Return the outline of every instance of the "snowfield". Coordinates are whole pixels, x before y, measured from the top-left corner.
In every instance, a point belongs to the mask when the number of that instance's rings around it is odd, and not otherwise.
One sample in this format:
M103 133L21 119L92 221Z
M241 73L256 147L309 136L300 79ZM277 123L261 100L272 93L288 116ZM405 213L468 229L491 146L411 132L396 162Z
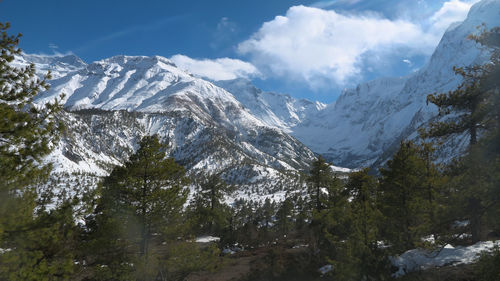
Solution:
M449 265L469 264L474 262L479 258L481 253L491 251L496 246L500 246L500 240L495 241L483 241L470 246L460 246L454 247L448 244L442 250L429 251L421 249L416 249L410 250L397 257L392 257L391 260L392 265L399 269L393 274L393 277L399 277L411 272Z

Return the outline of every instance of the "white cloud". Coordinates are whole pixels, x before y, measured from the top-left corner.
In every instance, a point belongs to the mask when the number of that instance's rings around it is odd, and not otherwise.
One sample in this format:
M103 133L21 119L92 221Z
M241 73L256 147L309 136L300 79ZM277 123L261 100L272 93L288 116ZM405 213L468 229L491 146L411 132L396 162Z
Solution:
M199 76L205 77L214 80L227 80L239 78L249 78L261 76L261 75L257 68L250 63L236 59L226 58L219 58L214 60L206 59L194 59L184 55L177 54L170 58L177 66Z
M336 83L342 85L349 79L361 73L362 55L376 49L384 49L399 45L418 44L419 50L428 51L433 45L433 40L424 34L418 26L410 22L402 21L391 21L374 14L358 15L345 15L316 8L301 6L290 7L286 16L279 16L263 25L260 30L249 39L238 46L239 53L249 54L257 65L264 65L273 73L280 76L292 75L297 78L302 78L313 84L321 77L332 77Z
M343 86L352 81L359 79L364 69L369 69L371 65L366 65L377 61L384 62L396 54L404 52L408 55L430 55L438 43L449 23L465 19L472 2L452 0L445 3L431 18L427 18L425 22L416 22L400 19L388 19L374 12L361 14L342 14L335 11L303 6L294 6L289 9L285 16L277 16L272 20L263 24L260 29L247 40L238 45L238 53L249 56L254 64L267 74L306 81L312 89L323 87L325 81L332 81L339 86Z
M452 1L445 2L442 6L430 19L431 31L440 35L454 22L461 21L466 18L468 12L473 4L480 0L467 1L451 0Z

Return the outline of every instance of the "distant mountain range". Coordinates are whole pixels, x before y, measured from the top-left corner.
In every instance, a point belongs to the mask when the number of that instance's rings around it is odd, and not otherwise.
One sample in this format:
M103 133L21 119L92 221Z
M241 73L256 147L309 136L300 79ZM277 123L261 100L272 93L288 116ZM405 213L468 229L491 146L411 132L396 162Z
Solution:
M219 84L228 90L245 105L249 104L250 111L263 120L273 120L265 122L270 125L274 125L275 115L281 117L277 126L287 131L315 152L321 154L334 163L340 166L355 168L384 163L392 154L403 138L416 138L416 129L436 116L437 110L434 106L426 104L427 94L446 92L455 89L462 81L452 70L453 66L467 66L486 63L489 58L489 52L483 49L471 40L467 39L468 35L479 32L477 27L485 23L487 29L500 25L500 0L484 0L473 5L465 21L453 24L448 29L427 64L418 71L406 77L382 78L360 84L354 89L345 90L335 102L326 106L321 104L304 101L296 101L276 103L267 102L272 93L262 93L249 84L224 82ZM467 140L454 140L453 144L455 155L462 150ZM289 116L283 114L283 108L291 108ZM270 105L264 110L256 104ZM253 100L249 98L253 92L256 97ZM293 118L295 111L300 118ZM286 101L286 96L281 97Z
M75 56L45 56L24 54L16 59L15 63L21 66L33 61L40 74L52 71L51 90L38 95L36 102L42 104L64 93L65 112L63 118L68 128L56 149L47 160L53 161L58 172L76 172L100 175L106 175L113 165L120 165L136 149L139 139L146 134L156 134L169 143L169 155L174 157L194 175L202 172L220 173L229 183L254 186L263 189L272 189L279 185L288 185L298 172L307 170L316 153L321 154L338 166L353 168L383 163L392 153L401 139L416 137L416 130L436 115L436 108L426 104L426 96L432 93L453 90L461 81L453 72L451 67L481 64L487 61L490 53L466 37L477 31L476 27L484 23L487 28L500 25L500 0L483 0L473 6L465 22L453 24L446 32L428 63L420 70L406 77L384 78L360 84L354 89L345 90L336 102L327 105L285 95L262 91L243 79L213 82L191 75L164 57L118 56L87 64ZM467 141L457 140L459 146Z

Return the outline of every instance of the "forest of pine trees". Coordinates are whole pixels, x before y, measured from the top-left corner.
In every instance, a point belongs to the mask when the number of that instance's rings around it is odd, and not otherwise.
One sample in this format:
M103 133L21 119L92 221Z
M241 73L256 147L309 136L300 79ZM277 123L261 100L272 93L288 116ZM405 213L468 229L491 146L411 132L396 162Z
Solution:
M423 142L401 140L400 147L384 167L378 170L367 168L352 172L346 178L333 173L324 158L318 157L303 176L304 184L302 191L288 193L283 201L277 202L267 199L262 202L237 200L231 205L225 204L224 197L231 189L219 175L208 175L201 179L190 179L181 166L165 154L167 144L156 135L144 137L138 144L138 149L123 166L118 166L98 183L98 188L82 197L67 198L52 205L41 199L46 198L37 187L47 184L51 165L42 165L41 159L48 154L64 127L56 121L62 107L56 102L41 109L33 106L33 98L39 92L47 89L50 74L43 80L37 80L33 64L21 70L10 65L15 55L20 53L18 46L20 36L7 35L9 24L0 24L0 247L0 280L183 280L194 272L214 272L227 265L231 255L223 255L224 250L234 251L265 249L267 259L250 275L248 280L319 280L321 275L317 269L326 264L332 268L320 280L387 280L392 279L389 257L416 248L438 248L449 243L467 245L486 239L499 239L500 232L500 29L485 30L482 34L470 38L493 49L490 65L456 68L455 72L465 80L455 91L429 95L428 102L437 106L442 117L421 131ZM447 164L437 164L435 155L439 141L458 134L470 139L467 153ZM474 270L478 280L499 280L499 250L492 255L484 255ZM193 241L204 234L219 237L218 242L201 245ZM194 197L188 201L189 186L194 183L197 188Z

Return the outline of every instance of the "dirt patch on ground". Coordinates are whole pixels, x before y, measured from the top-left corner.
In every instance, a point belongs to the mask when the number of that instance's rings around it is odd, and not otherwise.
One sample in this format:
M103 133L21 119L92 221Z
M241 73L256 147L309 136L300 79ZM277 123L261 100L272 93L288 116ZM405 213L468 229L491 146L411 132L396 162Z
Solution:
M459 265L457 266L446 266L444 267L431 269L419 272L413 272L395 280L400 281L436 281L434 280L443 281L478 281L474 275L473 265Z
M247 251L239 253L235 255L229 256L225 258L222 267L218 271L214 272L206 272L192 273L184 280L189 281L234 281L239 280L247 276L251 273L252 269L252 264L266 256L266 252L258 249L253 251Z
M248 280L311 280L310 274L306 274L306 279L303 278L294 273L303 273L303 267L307 266L307 262L303 258L307 252L307 247L294 247L279 245L268 247L264 247L240 252L236 254L224 257L224 261L220 268L215 272L204 272L192 273L184 280L189 281L227 281ZM285 276L287 272L292 272L290 276Z

